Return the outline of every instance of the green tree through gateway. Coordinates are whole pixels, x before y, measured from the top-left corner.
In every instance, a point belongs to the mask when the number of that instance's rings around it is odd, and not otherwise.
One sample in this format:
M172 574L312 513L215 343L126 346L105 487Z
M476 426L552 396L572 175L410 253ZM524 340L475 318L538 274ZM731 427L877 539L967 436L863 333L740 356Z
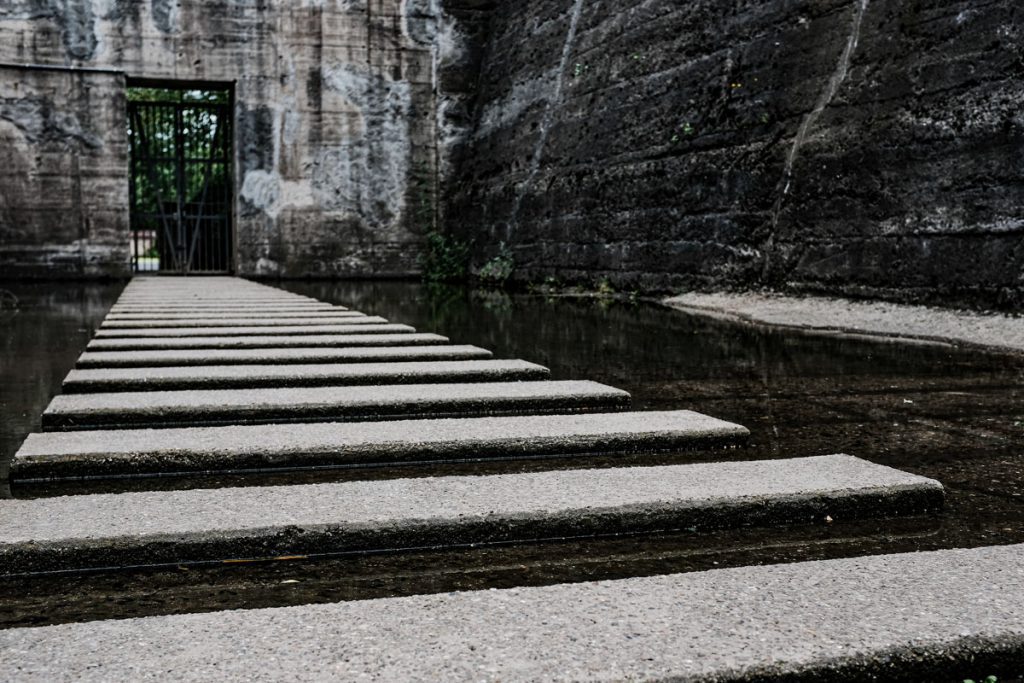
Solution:
M231 257L230 221L231 205L231 96L229 91L179 88L131 87L127 90L128 108L128 134L131 145L131 173L130 178L133 240L133 267L135 271L230 271Z

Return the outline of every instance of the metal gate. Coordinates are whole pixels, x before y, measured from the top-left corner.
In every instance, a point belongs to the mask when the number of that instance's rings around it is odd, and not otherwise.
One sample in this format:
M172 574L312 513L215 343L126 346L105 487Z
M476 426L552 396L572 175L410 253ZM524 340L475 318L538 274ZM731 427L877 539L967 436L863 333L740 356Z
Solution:
M231 204L231 105L223 102L167 101L128 101L128 118L131 153L130 185L133 271L137 272L206 273L230 272L232 264Z

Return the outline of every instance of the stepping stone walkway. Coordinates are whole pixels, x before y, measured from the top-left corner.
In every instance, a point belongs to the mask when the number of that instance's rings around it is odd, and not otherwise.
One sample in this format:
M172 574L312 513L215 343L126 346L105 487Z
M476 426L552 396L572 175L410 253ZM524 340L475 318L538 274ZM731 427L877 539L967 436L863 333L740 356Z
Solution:
M587 469L586 457L732 447L746 443L747 429L691 410L631 412L628 392L586 380L551 379L548 369L523 360L494 359L491 352L380 318L236 278L139 278L131 281L43 416L43 433L30 435L12 461L10 476L14 482L235 472L286 472L313 468L392 467L454 461L578 457L580 468L543 472L101 494L0 501L0 576L137 566L537 541L552 538L812 522L833 513L848 518L923 514L942 509L944 488L935 481L841 454L766 461L739 461ZM1021 551L981 549L940 587L908 580L908 570L938 573L962 556L941 553L754 568L590 584L383 600L238 613L219 613L0 631L0 678L139 678L174 673L175 678L247 679L255 664L273 679L301 669L343 678L499 679L680 677L851 665L876 652L890 656L914 645L920 624L892 610L894 597L916 607L977 589L978 566ZM1001 638L1020 623L987 609L976 620L986 636ZM836 629L849 615L876 611L884 617L862 631ZM960 638L952 619L928 625L935 638ZM908 588L891 596L871 586L889 580ZM999 577L1020 596L1020 571ZM804 625L821 620L821 638L803 635ZM765 622L795 625L762 635ZM1006 597L1002 605L1021 613L1018 599Z

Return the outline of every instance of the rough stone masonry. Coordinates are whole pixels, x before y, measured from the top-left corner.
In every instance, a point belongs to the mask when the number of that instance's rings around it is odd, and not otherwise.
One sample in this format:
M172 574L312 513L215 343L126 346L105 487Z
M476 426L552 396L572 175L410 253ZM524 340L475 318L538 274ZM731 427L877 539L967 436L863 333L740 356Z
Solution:
M752 287L1018 309L1024 301L1024 81L1024 7L1014 0L795 0L694 1L654 0L303 0L285 3L182 0L13 0L0 7L0 150L0 267L6 275L124 275L128 249L127 149L123 121L126 77L227 82L234 84L236 273L247 276L282 277L410 274L416 271L425 232L439 225L474 244L475 265L483 264L505 242L516 259L516 279L593 283L606 278L615 288L669 291Z

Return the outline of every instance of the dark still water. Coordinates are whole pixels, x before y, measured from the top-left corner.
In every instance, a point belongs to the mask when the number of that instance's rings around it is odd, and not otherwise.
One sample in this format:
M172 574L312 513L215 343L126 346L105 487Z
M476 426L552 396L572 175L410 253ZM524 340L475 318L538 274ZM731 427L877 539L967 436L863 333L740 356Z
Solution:
M527 546L393 554L221 567L188 567L53 578L17 579L0 599L0 626L100 618L321 602L406 594L624 577L740 565L1024 541L1024 358L951 348L775 331L689 315L655 305L479 292L401 282L289 282L283 288L340 304L493 350L496 358L520 358L549 366L556 379L592 379L631 391L638 409L688 408L743 424L752 431L751 446L742 449L579 459L454 464L283 475L104 482L13 491L18 496L195 486L261 485L361 478L405 477L688 462L703 460L777 458L845 452L940 480L948 489L947 509L940 515L898 520L836 521L822 525L565 541ZM2 372L3 452L8 458L29 429L38 427L38 416L118 292L119 287L52 285L14 289L22 304L16 316L4 311Z
M30 431L39 431L39 417L52 396L59 392L62 381L122 290L124 284L32 283L0 283L0 463L7 462Z

